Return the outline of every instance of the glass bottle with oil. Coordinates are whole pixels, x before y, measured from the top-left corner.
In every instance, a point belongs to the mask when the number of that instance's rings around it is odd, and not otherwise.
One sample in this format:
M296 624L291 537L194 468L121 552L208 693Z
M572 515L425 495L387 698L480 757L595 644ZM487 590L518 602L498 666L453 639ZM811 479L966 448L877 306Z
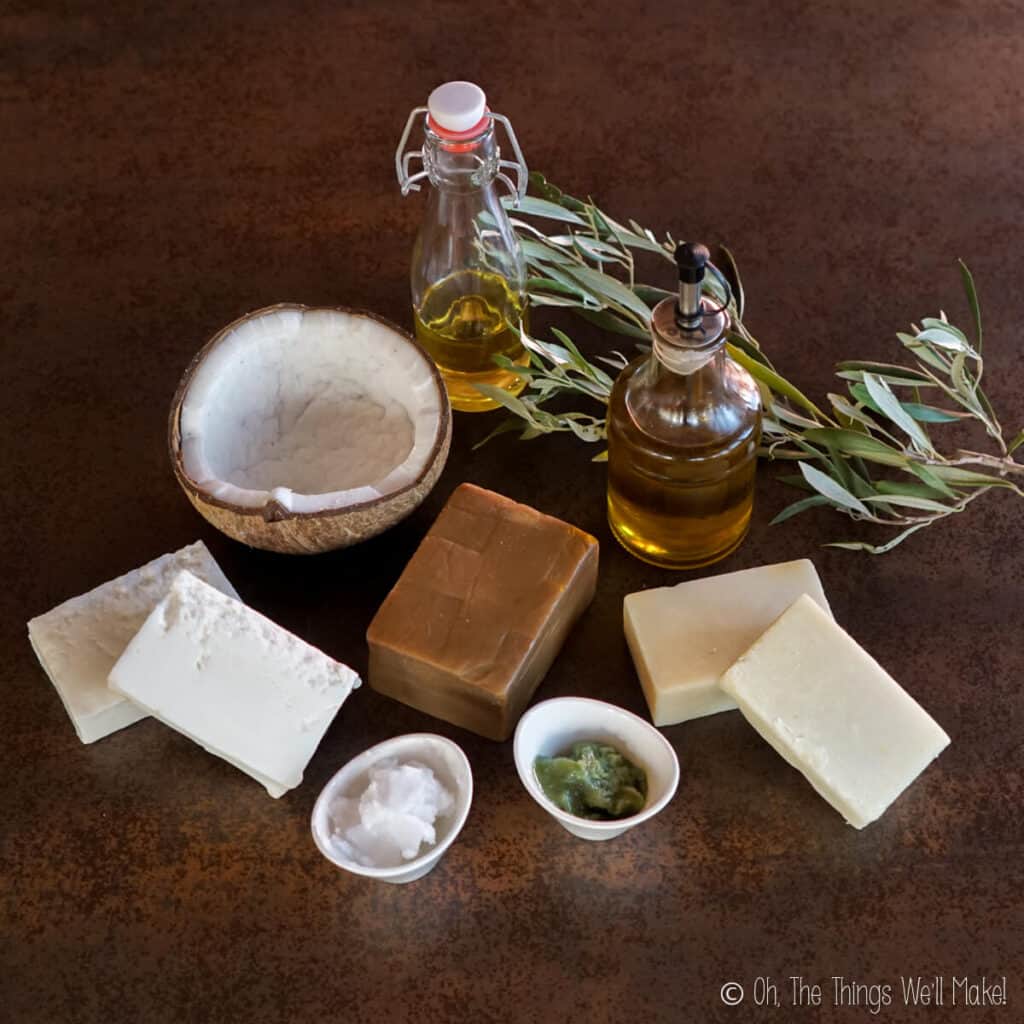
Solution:
M413 250L411 281L416 337L441 370L453 409L483 412L500 404L476 388L479 383L519 394L526 381L494 361L497 355L521 366L529 361L519 333L526 328L526 271L522 252L495 185L503 181L519 198L526 190L527 170L508 119L488 110L483 90L470 82L449 82L432 91L426 107L412 111L396 155L396 169L403 193L420 188L417 182L426 177L431 185L425 215ZM517 160L502 161L495 135L495 123L503 123ZM423 149L406 154L405 147L414 123L423 114ZM424 169L415 175L408 172L411 159L421 158ZM503 169L515 169L518 181L514 186Z
M614 536L631 554L661 567L683 569L708 565L733 552L746 535L751 517L760 426L760 393L751 375L728 356L724 343L729 320L726 310L702 294L705 271L712 267L705 247L688 243L676 249L680 277L679 294L659 302L652 315L652 352L630 363L618 377L610 397L608 416L608 516Z

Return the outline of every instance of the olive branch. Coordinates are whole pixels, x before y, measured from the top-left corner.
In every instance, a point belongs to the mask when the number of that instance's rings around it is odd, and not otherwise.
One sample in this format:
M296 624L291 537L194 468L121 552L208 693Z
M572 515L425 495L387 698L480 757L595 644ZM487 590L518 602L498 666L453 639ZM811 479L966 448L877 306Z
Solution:
M962 260L959 266L973 321L973 342L942 313L897 335L906 363L843 361L835 369L846 391L827 394L827 412L781 375L744 324L745 298L735 259L723 248L723 269L734 285L731 297L712 276L704 283L720 302L727 302L732 324L727 336L728 354L754 377L761 391L763 410L761 455L768 460L794 462L799 472L780 479L809 493L775 516L776 524L816 506L827 506L853 519L900 531L882 544L840 540L830 546L882 555L917 531L961 511L987 491L1003 487L1024 498L1019 480L1024 468L1012 455L1024 442L1024 429L1009 441L981 384L984 373L981 312L972 275ZM527 288L531 306L567 307L597 326L637 342L648 341L653 306L671 293L636 280L636 253L653 253L673 264L677 241L668 234L661 240L634 221L619 224L594 204L565 194L536 173L531 175L531 193L509 211L529 269ZM524 367L497 356L500 365L526 382L520 396L489 386L477 386L513 414L484 440L516 429L523 440L557 432L570 432L584 442L598 443L605 439L605 411L614 381L598 362L617 372L629 361L619 350L588 361L565 332L552 328L555 341L546 342L521 332L530 362ZM928 431L962 421L982 426L995 452L958 448L942 453ZM596 411L556 411L546 407L552 399L569 395L590 400ZM556 224L550 232L539 223Z

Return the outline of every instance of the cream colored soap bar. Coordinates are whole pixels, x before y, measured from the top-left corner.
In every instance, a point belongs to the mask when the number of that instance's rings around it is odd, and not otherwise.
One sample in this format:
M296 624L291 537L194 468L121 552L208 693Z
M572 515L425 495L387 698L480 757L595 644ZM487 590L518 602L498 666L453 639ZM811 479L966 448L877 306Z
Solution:
M847 634L807 596L799 598L724 675L721 684L756 730L851 824L860 829L877 819L951 740L934 720Z
M664 726L734 708L737 704L717 686L721 675L796 598L806 593L828 613L828 604L812 561L804 559L764 566L630 594L624 600L625 633L655 726Z
M28 623L29 638L36 655L58 693L81 741L88 744L147 717L147 712L107 687L108 673L152 610L167 594L176 575L186 569L232 598L238 596L201 540L178 551L160 557L85 594L72 598Z

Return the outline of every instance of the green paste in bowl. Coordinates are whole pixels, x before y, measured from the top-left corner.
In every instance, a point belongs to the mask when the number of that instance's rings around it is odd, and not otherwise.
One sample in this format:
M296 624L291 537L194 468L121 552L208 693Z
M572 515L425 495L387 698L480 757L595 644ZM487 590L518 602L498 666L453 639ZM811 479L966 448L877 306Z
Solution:
M546 797L560 809L581 818L592 820L617 820L635 815L643 809L646 800L647 786L645 772L610 745L593 741L575 743L568 753L554 757L538 756L533 764L536 777Z

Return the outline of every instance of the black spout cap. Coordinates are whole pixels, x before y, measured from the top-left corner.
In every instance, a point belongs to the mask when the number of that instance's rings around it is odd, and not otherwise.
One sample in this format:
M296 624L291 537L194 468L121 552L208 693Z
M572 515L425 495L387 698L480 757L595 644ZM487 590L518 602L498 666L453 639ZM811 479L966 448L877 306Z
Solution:
M705 268L710 259L709 251L704 245L697 243L681 243L676 247L674 255L678 267L680 282L688 284L696 284L703 280L705 273Z

